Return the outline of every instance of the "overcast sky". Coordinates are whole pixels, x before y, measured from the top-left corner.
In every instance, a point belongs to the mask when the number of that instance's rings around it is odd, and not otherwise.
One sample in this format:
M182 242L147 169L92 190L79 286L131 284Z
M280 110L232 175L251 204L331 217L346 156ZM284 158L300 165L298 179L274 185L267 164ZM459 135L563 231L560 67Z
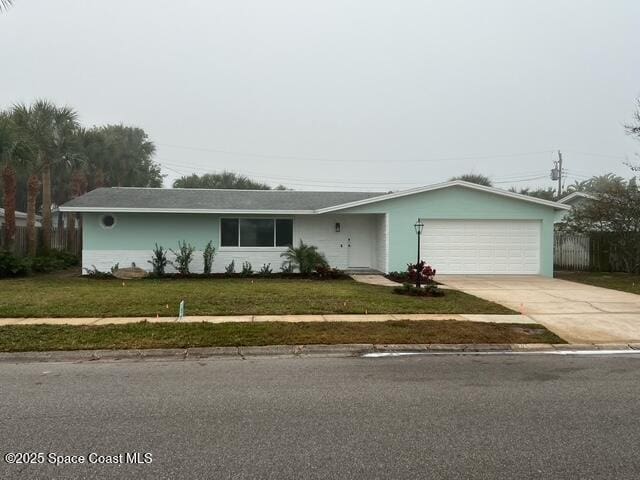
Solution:
M489 0L479 1L271 0L15 0L14 6L0 16L0 107L44 97L76 107L85 125L121 123L143 127L157 146L157 158L167 176L165 185L181 174L234 170L274 185L281 183L297 189L390 190L438 182L465 171L488 174L502 187L531 185L552 186L548 176L557 148L563 151L569 182L610 171L629 176L624 156L632 160L640 145L625 135L623 124L631 119L635 98L640 95L640 2L636 0Z

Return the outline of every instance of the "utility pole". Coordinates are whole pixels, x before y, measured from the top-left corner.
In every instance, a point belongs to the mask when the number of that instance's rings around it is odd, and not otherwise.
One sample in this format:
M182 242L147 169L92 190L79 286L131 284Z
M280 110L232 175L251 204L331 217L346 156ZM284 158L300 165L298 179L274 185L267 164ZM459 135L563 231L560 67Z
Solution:
M562 194L562 174L563 170L562 169L562 155L560 150L558 150L558 198L560 198Z
M558 161L554 162L554 167L551 171L551 179L558 182L557 196L558 200L562 194L562 155L560 150L558 150Z

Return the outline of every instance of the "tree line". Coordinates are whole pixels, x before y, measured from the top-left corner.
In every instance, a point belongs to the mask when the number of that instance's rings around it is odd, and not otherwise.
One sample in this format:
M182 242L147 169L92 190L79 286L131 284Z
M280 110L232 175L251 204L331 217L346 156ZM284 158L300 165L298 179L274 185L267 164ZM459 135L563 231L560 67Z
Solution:
M80 124L77 111L70 107L57 105L47 100L41 99L29 104L18 103L0 112L0 153L2 204L5 210L4 241L7 248L11 249L15 241L15 210L27 210L28 253L34 256L37 248L36 223L37 211L42 215L42 246L45 253L51 246L53 208L94 188L113 186L161 187L163 177L160 166L152 160L156 149L143 129L122 125L110 125L85 127ZM75 215L69 215L69 231L75 230L76 220Z

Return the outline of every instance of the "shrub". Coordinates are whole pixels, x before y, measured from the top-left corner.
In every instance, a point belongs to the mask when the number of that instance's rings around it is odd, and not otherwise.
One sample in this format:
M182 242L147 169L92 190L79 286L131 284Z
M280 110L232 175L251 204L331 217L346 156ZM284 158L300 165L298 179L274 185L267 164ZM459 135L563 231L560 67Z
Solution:
M440 290L436 284L428 284L423 286L419 288L414 285L410 283L404 283L402 286L394 287L393 292L397 294L415 296L435 297L439 297L444 296L444 291Z
M168 262L166 257L167 251L161 246L156 243L153 252L152 260L147 261L152 265L153 274L157 276L161 276L165 274L165 269Z
M427 284L434 283L434 278L436 274L436 270L431 267L432 266L427 265L425 261L421 261L417 264L408 264L407 267L408 277L414 284L419 274L421 284Z
M39 273L47 273L68 268L79 264L79 259L77 256L67 252L55 250L51 250L48 254L34 257L30 259L25 259L24 261L29 263L31 271Z
M286 274L291 274L294 272L294 268L291 262L283 262L282 266L280 268L281 273Z
M31 268L31 271L39 273L47 273L55 271L64 269L65 265L63 261L49 256L36 256L29 260Z
M9 251L0 251L0 278L7 277L14 277L27 275L29 272L29 262L25 259L19 257Z
M394 272L390 272L385 276L389 279L396 282L400 283L404 283L408 281L409 280L409 276L408 272L404 271L392 271Z
M113 275L114 267L112 267L111 272L105 272L99 271L95 265L92 265L92 268L85 268L83 269L86 273L87 276L91 278L113 278Z
M326 279L336 279L345 278L346 276L343 271L336 268L332 268L323 265L319 265L315 267L315 272L318 278L325 280Z
M306 245L301 239L298 247L289 247L287 251L282 253L281 256L285 258L287 262L298 268L301 274L310 274L318 267L327 267L329 266L325 256L320 252L318 250L316 246Z
M212 269L213 260L215 255L215 248L212 244L212 241L209 241L206 246L203 253L204 267L203 274L210 274Z
M259 273L261 275L266 275L264 276L271 275L272 273L272 271L270 263L266 263L268 264L262 264L264 265L260 268Z
M235 260L232 260L225 268L225 272L227 275L231 275L235 273Z
M80 260L79 256L69 252L60 250L51 250L47 256L51 258L54 258L64 263L64 268L70 268L68 267L76 266L80 264Z
M191 245L186 243L188 242L184 241L182 243L178 241L178 251L174 251L173 249L170 249L171 253L176 257L175 260L170 262L173 267L177 270L179 274L184 275L189 274L189 266L193 259L193 254L196 248Z
M250 262L246 261L244 263L243 261L241 273L243 275L251 275L253 272L252 264Z

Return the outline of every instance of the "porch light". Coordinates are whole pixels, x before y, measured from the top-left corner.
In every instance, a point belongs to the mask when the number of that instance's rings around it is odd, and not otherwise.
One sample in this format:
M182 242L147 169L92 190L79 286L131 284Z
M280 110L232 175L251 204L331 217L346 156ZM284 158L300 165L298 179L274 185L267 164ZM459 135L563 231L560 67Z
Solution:
M418 219L416 223L414 225L415 231L417 235L421 235L424 227L424 224Z
M341 231L341 224L338 222L336 222L335 225L335 232L338 233Z

